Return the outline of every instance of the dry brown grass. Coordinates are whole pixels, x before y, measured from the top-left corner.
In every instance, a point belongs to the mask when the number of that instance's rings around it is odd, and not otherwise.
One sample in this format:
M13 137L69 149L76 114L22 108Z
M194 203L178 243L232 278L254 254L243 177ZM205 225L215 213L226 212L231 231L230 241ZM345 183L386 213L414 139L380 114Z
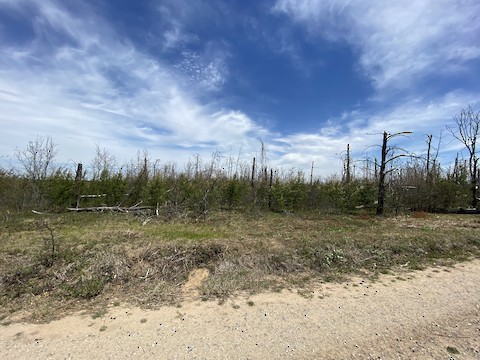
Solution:
M200 222L186 220L165 222L155 218L144 226L141 219L125 214L63 214L47 218L57 245L57 254L52 264L45 264L45 236L51 236L41 225L45 219L38 215L11 216L3 223L0 238L0 318L10 321L21 319L45 321L61 315L65 312L86 307L125 302L151 307L167 304L180 304L185 293L182 289L194 269L203 269L210 275L199 284L196 294L203 299L217 298L220 302L239 292L249 293L295 287L307 287L318 281L337 281L353 275L361 274L371 276L400 269L421 269L435 263L449 263L479 256L480 250L480 219L474 215L440 215L426 214L388 218L379 218L367 214L357 215L326 215L314 212L295 214L260 213L249 214L227 211L210 214L206 221Z

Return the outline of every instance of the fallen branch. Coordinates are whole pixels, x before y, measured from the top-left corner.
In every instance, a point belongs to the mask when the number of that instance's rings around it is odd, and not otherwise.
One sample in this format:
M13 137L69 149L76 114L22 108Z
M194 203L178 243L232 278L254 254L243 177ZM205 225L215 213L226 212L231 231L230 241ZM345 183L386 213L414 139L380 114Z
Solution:
M99 207L69 208L67 208L67 210L77 212L102 212L106 211L117 212L123 212L125 213L150 209L154 208L153 207L149 206L141 206L143 207L135 206L130 207L110 206L99 206Z

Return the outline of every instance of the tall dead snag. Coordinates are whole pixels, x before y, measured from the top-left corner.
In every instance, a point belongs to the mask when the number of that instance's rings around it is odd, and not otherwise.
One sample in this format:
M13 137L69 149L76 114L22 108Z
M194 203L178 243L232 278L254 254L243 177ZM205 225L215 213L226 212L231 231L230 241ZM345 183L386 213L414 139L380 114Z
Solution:
M381 155L380 176L379 178L378 195L376 214L379 215L383 215L384 208L385 190L385 172L386 164L387 150L388 132L383 132L383 138Z
M429 182L430 178L430 172L431 166L430 168L431 156L431 147L432 137L433 137L431 134L427 136L427 151L426 170L426 175L427 183Z
M350 144L347 144L346 157L344 163L344 182L348 184L351 180L351 169L350 162L351 164L350 155Z
M78 209L81 196L81 187L83 176L83 167L82 163L78 163L77 166L75 181L75 190L76 206Z
M471 201L471 206L476 209L478 202L478 163L479 159L477 155L477 140L480 134L480 112L475 112L471 106L466 109L462 109L459 115L455 115L453 118L457 126L453 128L447 126L448 131L459 141L465 145L469 154L468 166L471 188L471 192L472 196Z
M253 159L251 175L251 186L254 187L255 175L255 156Z
M429 211L433 211L437 205L435 205L436 200L435 199L435 184L439 177L439 167L438 158L441 144L442 140L442 132L439 133L438 141L437 146L432 145L432 141L435 137L431 134L427 136L426 142L427 146L426 162L424 172L425 170L424 178L425 182L422 184L418 183L417 186L418 189L423 189L420 195L423 196L423 201L425 208Z
M411 134L410 131L399 132L394 134L387 133L385 130L383 133L383 137L381 155L381 160L379 173L378 196L376 214L379 215L383 215L384 210L385 196L385 183L386 175L394 169L386 170L386 165L391 162L398 158L406 156L411 156L406 154L401 154L391 157L387 159L388 155L396 148L387 145L389 140L395 136Z

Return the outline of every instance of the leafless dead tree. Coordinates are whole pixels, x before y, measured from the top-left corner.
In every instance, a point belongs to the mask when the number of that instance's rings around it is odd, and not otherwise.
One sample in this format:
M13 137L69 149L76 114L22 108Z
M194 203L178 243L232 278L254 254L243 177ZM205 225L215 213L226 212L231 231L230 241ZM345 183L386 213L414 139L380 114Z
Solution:
M34 141L30 141L24 150L17 149L15 153L16 158L22 166L27 176L32 180L38 180L47 178L53 165L53 161L58 151L56 143L54 145L52 138L49 136L45 137L37 136Z
M471 206L476 209L478 201L478 164L479 158L477 154L477 140L480 134L480 112L475 112L473 108L470 105L467 109L462 109L459 115L455 115L453 119L456 123L456 127L451 127L447 126L448 131L459 141L465 145L469 155L468 163L472 197L471 202Z

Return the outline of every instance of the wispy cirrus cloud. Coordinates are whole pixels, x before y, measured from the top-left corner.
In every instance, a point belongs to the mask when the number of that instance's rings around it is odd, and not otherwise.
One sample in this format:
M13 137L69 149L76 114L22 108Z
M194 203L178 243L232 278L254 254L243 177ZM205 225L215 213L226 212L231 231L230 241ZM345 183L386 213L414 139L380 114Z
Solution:
M161 54L153 56L142 51L126 39L119 38L109 23L86 6L82 8L83 16L78 16L60 2L52 1L21 0L17 3L1 0L0 7L20 18L27 12L33 23L34 32L27 42L5 48L0 59L0 104L2 111L0 118L6 139L0 147L0 153L9 154L16 147L26 143L37 135L53 135L66 157L75 155L77 161L91 159L95 144L100 144L122 160L127 160L139 149L148 148L152 156L171 161L184 162L190 155L188 148L207 157L214 151L228 151L242 146L247 153L257 147L256 136L269 133L239 110L219 107L198 99L200 93L220 90L227 72L223 56L214 49L187 53L176 66L163 59Z
M201 91L217 91L221 89L229 75L227 63L229 55L228 46L221 40L203 39L197 34L198 28L202 28L204 23L214 23L223 22L227 9L218 4L197 0L190 1L180 0L168 0L155 3L155 9L160 21L160 25L156 25L161 37L161 45L165 53L177 53L176 60L172 64L180 77L187 81L186 86L195 88Z
M480 46L477 39L480 32L480 23L476 20L480 11L480 2L473 0L458 1L454 0L397 1L393 2L367 0L355 1L341 0L277 0L273 12L285 14L296 22L304 25L315 36L321 36L334 42L343 41L353 47L359 54L358 62L361 69L371 80L379 91L394 88L405 89L418 81L418 76L444 73L462 66L468 66L468 61L480 58Z
M186 44L197 44L201 43L201 39L194 29L205 28L205 24L212 24L223 22L229 10L226 6L216 2L209 2L201 0L156 0L152 2L160 22L157 27L161 34L162 44L166 50L184 49Z

